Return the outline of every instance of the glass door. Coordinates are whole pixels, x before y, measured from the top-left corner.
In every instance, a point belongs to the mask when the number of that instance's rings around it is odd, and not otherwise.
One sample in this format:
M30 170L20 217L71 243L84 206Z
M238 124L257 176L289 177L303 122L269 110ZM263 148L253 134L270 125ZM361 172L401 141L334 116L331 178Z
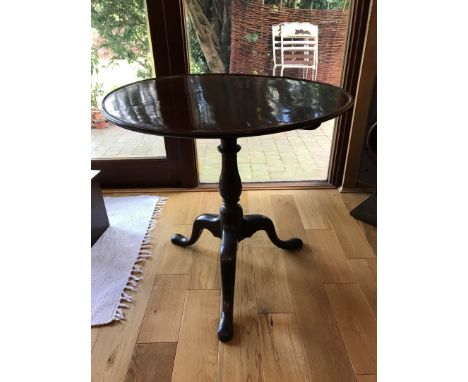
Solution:
M340 86L350 13L350 0L266 0L260 1L238 0L225 1L215 0L184 0L191 73L235 73L282 76L311 79ZM298 130L266 136L243 138L238 141L242 148L238 155L239 170L242 180L246 182L311 181L326 181L328 177L331 151L335 133L335 120L324 123L314 131ZM218 144L217 140L196 140L200 183L217 183L220 171L220 158L216 148ZM283 30L285 53L281 59L281 36L274 33ZM291 65L280 68L286 61Z
M176 4L161 0L151 1L146 4L145 0L91 0L91 148L92 168L102 170L101 183L104 187L143 187L172 186L195 187L197 182L193 141L188 140L166 139L162 137L142 134L123 129L104 120L100 111L101 100L109 92L116 88L129 83L156 76L185 73L184 63L168 50L168 41L172 44L171 50L186 46L182 30L169 32L166 26L166 19L181 12Z

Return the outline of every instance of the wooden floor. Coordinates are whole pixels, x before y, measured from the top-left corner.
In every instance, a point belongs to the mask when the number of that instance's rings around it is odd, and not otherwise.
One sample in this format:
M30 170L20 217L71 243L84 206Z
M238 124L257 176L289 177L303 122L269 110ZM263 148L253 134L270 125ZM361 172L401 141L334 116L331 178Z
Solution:
M366 197L361 194L341 194L334 190L293 190L265 191L244 191L241 201L245 213L262 213L272 218L282 239L299 236L306 243L303 249L291 253L274 247L262 231L241 242L238 250L235 299L235 338L228 344L219 343L216 336L220 295L220 274L218 264L219 240L206 231L195 245L184 249L171 244L169 238L174 232L188 234L194 217L204 212L217 213L221 198L214 192L158 193L169 198L158 221L153 257L144 267L144 278L134 301L126 312L127 321L92 329L92 381L125 381L227 381L266 381L367 382L376 381L376 229L351 218L348 211Z

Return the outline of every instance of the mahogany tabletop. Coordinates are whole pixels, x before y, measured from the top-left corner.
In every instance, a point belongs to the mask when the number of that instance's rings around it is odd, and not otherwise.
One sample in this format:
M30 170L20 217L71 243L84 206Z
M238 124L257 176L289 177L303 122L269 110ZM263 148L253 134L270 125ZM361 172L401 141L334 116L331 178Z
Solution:
M181 138L234 138L269 134L302 128L315 129L323 122L341 114L351 107L353 101L351 95L341 88L327 84L305 80L282 77L273 77L253 75L206 74L202 75L177 75L145 80L123 86L111 92L103 99L102 111L106 119L124 128L142 133Z

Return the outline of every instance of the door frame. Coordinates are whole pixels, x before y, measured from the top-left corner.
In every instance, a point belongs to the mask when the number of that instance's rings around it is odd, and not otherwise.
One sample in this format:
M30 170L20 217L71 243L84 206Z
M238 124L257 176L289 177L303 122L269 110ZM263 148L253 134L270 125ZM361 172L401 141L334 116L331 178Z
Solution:
M375 33L369 30L369 24L371 13L372 5L376 4L376 0L352 0L351 5L351 11L347 39L347 46L345 54L342 76L342 87L353 95L355 104L365 102L364 94L357 92L358 88L359 79L361 75L361 64L363 56L366 39L369 33ZM339 187L343 185L344 176L349 142L355 108L355 106L339 117L335 126L334 138L332 144L329 170L328 177L328 182L335 187ZM366 101L370 103L370 99Z
M373 0L370 7L369 22L363 49L362 59L360 63L360 70L356 92L356 99L353 109L353 115L350 130L350 136L347 148L345 165L343 174L342 189L351 189L358 186L358 174L361 163L362 152L365 145L369 124L369 115L371 103L376 96L377 72L377 5L376 0Z
M91 166L92 170L101 170L99 181L103 188L161 187L175 187L192 188L198 186L196 147L193 139L164 138L166 154L165 158L106 159L91 159ZM167 0L146 0L147 20L151 51L156 72L158 77L180 74L187 74L189 69L182 0L175 1Z

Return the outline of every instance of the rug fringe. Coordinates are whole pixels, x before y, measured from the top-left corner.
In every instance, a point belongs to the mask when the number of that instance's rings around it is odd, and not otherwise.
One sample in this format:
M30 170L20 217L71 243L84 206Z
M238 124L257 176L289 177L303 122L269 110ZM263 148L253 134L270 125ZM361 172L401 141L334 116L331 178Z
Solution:
M160 215L163 205L167 202L167 198L160 197L156 204L146 232L137 258L134 264L126 285L122 292L119 304L113 317L113 321L119 321L126 320L123 309L128 309L129 305L124 302L132 303L134 301L134 297L125 291L137 291L141 280L143 279L143 271L141 267L148 259L152 257L152 253L153 245L152 241L154 237L151 232L156 227L157 219Z

